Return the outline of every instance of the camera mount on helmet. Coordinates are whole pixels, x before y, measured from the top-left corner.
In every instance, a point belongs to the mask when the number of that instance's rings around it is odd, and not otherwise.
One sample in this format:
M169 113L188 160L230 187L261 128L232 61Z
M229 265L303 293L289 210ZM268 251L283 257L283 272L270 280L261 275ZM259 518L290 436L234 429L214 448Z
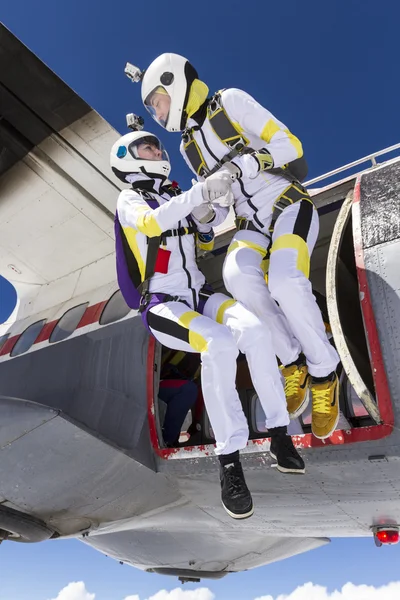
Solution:
M133 113L130 113L126 115L126 119L127 127L133 131L142 131L144 127L144 118Z
M132 82L137 83L141 81L145 73L145 70L143 71L138 67L128 62L127 62L125 67L124 72L126 75Z

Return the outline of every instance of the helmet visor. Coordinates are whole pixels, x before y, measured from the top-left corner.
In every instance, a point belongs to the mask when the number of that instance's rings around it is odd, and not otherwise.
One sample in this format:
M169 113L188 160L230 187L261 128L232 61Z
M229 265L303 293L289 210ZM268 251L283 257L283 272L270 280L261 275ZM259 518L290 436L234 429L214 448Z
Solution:
M167 153L159 139L155 136L145 136L136 140L129 145L128 150L131 155L134 159L154 161L170 161Z
M158 86L149 93L144 102L144 105L155 121L165 128L167 124L171 105L171 97L163 86Z

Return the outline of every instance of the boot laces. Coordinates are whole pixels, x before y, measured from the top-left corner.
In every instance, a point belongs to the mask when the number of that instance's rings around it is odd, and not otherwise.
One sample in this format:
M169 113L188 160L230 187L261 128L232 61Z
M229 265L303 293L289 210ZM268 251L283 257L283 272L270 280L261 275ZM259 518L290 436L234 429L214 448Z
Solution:
M328 415L331 411L331 386L325 389L314 389L312 394L313 400L313 411L319 413Z
M288 398L289 396L297 394L298 388L299 388L301 372L299 368L296 367L291 374L287 376L285 380L285 394Z
M247 493L247 488L244 479L243 475L243 471L240 463L236 463L232 466L228 467L224 467L224 471L227 484L228 492L234 495L240 496Z

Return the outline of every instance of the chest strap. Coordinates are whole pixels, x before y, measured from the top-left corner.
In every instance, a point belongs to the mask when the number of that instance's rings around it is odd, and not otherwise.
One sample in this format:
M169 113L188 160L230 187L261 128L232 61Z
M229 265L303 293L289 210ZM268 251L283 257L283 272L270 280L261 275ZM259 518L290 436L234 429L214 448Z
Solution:
M216 172L222 167L224 163L229 162L240 155L254 151L249 145L249 141L244 135L239 125L235 123L231 120L222 104L221 95L222 90L218 92L209 100L207 108L207 118L216 136L228 148L228 153L225 155L210 169L207 164L200 148L193 136L193 132L201 128L200 127L188 128L182 133L183 147L188 160L196 174L205 178ZM281 176L285 178L291 183L297 183L304 180L307 174L307 162L303 156L282 167L273 168L268 170L268 173Z
M196 226L192 224L186 227L181 227L174 229L168 230L164 232L160 236L163 242L166 241L167 238L172 237L180 237L186 235L193 234L197 232L197 230Z
M249 141L243 134L240 129L231 120L221 102L221 93L217 92L209 101L207 108L207 118L215 134L219 139L230 151L218 161L212 169L208 167L200 148L193 136L193 132L200 127L188 128L182 133L182 138L184 146L184 150L188 160L196 174L205 178L218 171L223 164L232 160L239 155L246 151Z

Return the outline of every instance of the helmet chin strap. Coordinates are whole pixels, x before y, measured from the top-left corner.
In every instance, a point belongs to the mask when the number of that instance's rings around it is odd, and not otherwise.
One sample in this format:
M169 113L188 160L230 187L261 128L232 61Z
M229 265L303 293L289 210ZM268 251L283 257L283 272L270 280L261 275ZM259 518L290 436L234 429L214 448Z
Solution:
M140 167L141 171L148 177L152 179L160 180L159 184L157 186L158 189L164 183L167 178L167 176L159 173L153 173L147 172L145 168L144 167Z
M134 187L138 187L146 181L147 187L151 187L158 194L162 185L163 185L167 178L166 176L159 174L151 173L147 173L145 169L142 166L141 169L142 173L134 173L126 175L125 180L129 183Z

